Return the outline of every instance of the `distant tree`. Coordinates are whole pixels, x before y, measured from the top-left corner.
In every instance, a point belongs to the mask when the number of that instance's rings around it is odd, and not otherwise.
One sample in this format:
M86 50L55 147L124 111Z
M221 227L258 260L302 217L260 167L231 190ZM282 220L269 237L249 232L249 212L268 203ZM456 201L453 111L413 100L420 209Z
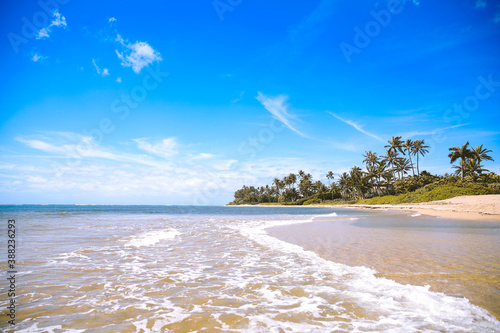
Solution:
M350 192L350 183L351 183L349 174L347 172L343 172L339 177L338 183L340 188L341 194L342 197L346 198Z
M403 154L407 153L408 155L413 177L415 175L413 163L411 157L414 151L415 142L410 139L407 139L403 145L404 147L404 152Z
M471 177L473 181L474 182L475 182L481 177L483 173L489 172L489 170L483 168L483 167L477 159L468 159L466 160L465 171L465 175Z
M281 180L277 178L276 179L275 177L273 182L277 190L277 196L279 197L281 194L281 189L283 188L283 184Z
M379 163L379 159L376 153L373 153L370 149L369 151L365 151L365 154L362 156L366 158L363 161L367 166L372 165L378 164Z
M328 171L327 175L326 176L328 180L329 178L329 185L332 196L332 200L334 200L334 189L332 185L332 182L331 182L334 178L334 173L332 171Z
M403 137L399 136L393 137L395 136L393 136L391 140L388 140L388 145L383 146L387 149L396 153L396 156L400 153L404 154L403 151L404 142L400 139Z
M414 141L413 152L415 156L416 154L417 160L417 175L420 176L419 167L419 156L420 154L423 158L427 152L428 154L428 150L429 146L425 145L425 144L424 140L416 140Z
M451 164L455 162L456 160L460 159L460 161L459 166L455 166L455 168L459 170L459 174L461 175L461 179L463 182L465 173L466 165L466 161L468 158L472 158L475 156L473 151L468 147L470 142L466 141L468 142L461 147L450 147L449 149L450 153L448 155Z
M400 179L404 177L412 168L412 166L409 160L410 159L402 158L398 158L396 161L396 170L400 175Z
M479 164L484 160L494 161L493 158L487 154L492 152L492 151L483 147L483 145L479 145L481 146L477 146L472 150L473 154L473 157Z
M382 158L384 158L383 161L385 161L391 168L389 171L393 173L393 175L395 174L397 162L398 159L397 154L394 150L388 149L387 148L386 155Z

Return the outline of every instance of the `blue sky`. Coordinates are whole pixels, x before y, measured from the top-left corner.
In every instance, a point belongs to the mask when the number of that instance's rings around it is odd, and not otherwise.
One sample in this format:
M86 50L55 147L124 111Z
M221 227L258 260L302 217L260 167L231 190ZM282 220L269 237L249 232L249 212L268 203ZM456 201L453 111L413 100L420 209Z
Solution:
M394 135L425 140L432 150L421 162L421 169L440 174L452 171L447 155L449 147L469 143L492 148L495 161L500 161L500 1L484 0L434 1L267 1L253 0L137 1L93 1L45 0L2 3L0 26L2 37L0 98L0 203L155 204L223 204L231 200L234 192L243 185L265 185L273 179L301 169L324 181L327 170L338 174L362 163L362 154L369 149L383 155L385 142ZM500 173L497 162L486 162L487 169Z

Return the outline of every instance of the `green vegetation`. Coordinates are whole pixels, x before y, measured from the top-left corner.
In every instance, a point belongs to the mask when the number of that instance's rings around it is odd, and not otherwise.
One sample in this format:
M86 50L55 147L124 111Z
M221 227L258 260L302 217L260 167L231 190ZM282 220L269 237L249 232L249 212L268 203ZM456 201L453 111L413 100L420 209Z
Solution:
M394 195L390 195L378 197L356 201L360 204L392 204L413 203L443 200L459 196L470 195L500 194L500 190L479 185L473 184L466 184L452 183L439 185L439 182L427 185L415 191L396 196Z
M328 186L319 181L313 181L312 175L301 170L297 174L291 173L282 179L274 178L272 185L267 185L259 187L245 186L235 192L233 205L243 204L288 205L332 204L360 203L371 204L392 204L441 200L464 195L500 194L500 176L490 172L482 165L482 161L494 161L489 154L492 152L481 145L473 149L469 147L469 142L462 146L449 148L449 156L451 165L458 161L459 165L454 165L455 173L451 175L447 174L443 176L433 175L426 171L420 172L419 159L427 154L429 146L425 145L424 140L409 140L403 141L401 136L393 136L386 146L385 156L378 156L376 152L366 151L364 157L365 170L355 166L349 171L338 175L338 181L334 182L335 174L330 170L325 175L328 180Z

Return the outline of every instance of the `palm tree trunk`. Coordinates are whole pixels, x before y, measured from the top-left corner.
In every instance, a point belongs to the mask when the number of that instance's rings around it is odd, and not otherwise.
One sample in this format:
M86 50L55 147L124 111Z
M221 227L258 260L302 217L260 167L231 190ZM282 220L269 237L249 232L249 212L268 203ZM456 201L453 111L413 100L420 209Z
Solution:
M420 176L419 169L419 160L418 151L416 156L417 158L417 176Z
M413 176L415 176L414 172L414 168L411 157L411 153L409 152L408 151L410 163L412 168L412 172Z
M465 161L462 157L461 164L461 180L464 181L465 164Z

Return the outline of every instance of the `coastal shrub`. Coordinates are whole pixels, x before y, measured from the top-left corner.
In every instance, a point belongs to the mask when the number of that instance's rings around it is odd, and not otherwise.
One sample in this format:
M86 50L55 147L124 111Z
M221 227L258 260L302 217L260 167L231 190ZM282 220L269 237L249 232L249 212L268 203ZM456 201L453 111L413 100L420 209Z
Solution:
M304 205L319 204L321 203L321 199L317 198L314 198L307 200L302 204Z
M491 184L487 184L487 187L494 189L496 189L500 190L500 183L489 183Z
M441 181L424 186L416 191L396 196L390 196L378 197L370 199L360 200L356 203L365 204L390 204L413 203L443 200L459 196L474 195L496 194L500 194L500 189L491 188L475 184L461 184L463 183L446 184L440 185Z
M403 194L415 191L427 185L435 182L441 179L439 176L432 175L424 170L420 176L411 176L404 178L396 180L394 184L394 189L396 194Z

